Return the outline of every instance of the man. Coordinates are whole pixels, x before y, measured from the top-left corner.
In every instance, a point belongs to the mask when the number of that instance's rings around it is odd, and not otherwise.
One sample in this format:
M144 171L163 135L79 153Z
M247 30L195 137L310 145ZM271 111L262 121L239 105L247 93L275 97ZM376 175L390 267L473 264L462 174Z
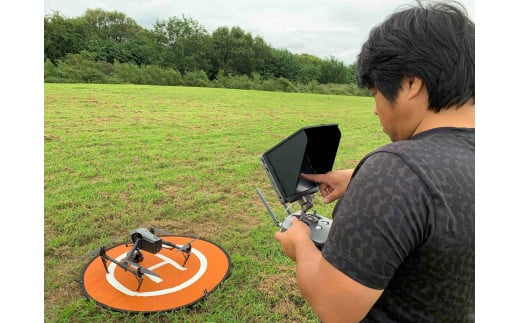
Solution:
M304 178L318 182L326 204L339 198L333 213L334 220L327 240L321 252L312 243L308 226L294 217L290 230L274 234L284 252L296 262L296 273L298 285L303 295L323 322L447 322L461 322L474 320L475 190L474 167L475 108L474 61L474 23L466 16L464 7L439 3L411 8L395 13L372 30L359 55L356 70L358 86L369 88L375 100L374 113L379 117L383 130L393 142L367 155L354 170L344 170L321 174L301 174Z

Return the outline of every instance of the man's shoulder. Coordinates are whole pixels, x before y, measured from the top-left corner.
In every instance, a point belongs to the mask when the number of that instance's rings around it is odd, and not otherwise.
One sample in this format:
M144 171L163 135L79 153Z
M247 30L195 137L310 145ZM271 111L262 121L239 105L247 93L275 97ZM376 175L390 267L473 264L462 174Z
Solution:
M388 153L400 156L408 156L440 154L444 153L451 154L453 150L465 149L469 151L474 150L475 140L475 128L435 128L416 135L409 139L390 143L379 148L370 153L367 157L374 154L381 153Z

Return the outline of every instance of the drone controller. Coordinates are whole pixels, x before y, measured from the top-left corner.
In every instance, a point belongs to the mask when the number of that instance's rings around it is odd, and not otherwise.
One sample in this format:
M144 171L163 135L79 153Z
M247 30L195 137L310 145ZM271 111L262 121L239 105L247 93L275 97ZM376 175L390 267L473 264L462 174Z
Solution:
M314 243L320 251L327 239L331 224L332 224L332 220L317 214L314 212L312 213L295 213L285 218L281 225L281 231L284 231L290 228L291 224L291 219L293 216L297 218L307 224L311 228L312 239Z
M337 124L328 124L302 128L261 155L260 160L280 202L285 206L288 215L281 223L276 217L259 190L257 192L268 211L274 222L283 232L291 226L292 217L296 217L308 225L311 231L314 244L321 250L327 239L332 220L310 211L313 206L312 200L313 194L319 191L318 183L307 180L300 176L301 173L314 174L326 173L332 170L341 135ZM288 206L298 201L302 211L292 212Z
M266 200L258 188L256 190L276 226L280 227L280 231L287 231L291 226L291 222L293 217L297 218L308 225L311 231L312 239L317 248L321 250L328 237L329 231L332 223L331 219L322 216L316 213L316 211L312 212L308 212L304 209L309 206L309 200L307 200L301 210L293 213L289 211L289 214L281 223L277 218L268 204Z

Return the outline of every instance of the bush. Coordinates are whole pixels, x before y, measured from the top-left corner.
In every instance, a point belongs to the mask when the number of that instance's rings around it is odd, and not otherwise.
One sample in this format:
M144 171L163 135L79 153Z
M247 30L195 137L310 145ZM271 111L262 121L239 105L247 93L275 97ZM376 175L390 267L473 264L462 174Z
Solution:
M145 66L142 66L140 70L141 74L141 80L143 84L152 85L163 85L167 82L166 81L163 77L163 70L161 70L158 66L154 65L149 65Z
M332 83L322 84L315 80L293 84L289 79L282 77L276 78L267 78L255 71L250 78L246 75L226 75L223 70L219 70L215 80L210 81L206 73L202 70L187 71L184 75L174 69L164 69L156 65L139 66L134 63L121 63L116 60L113 64L95 61L94 54L83 50L80 54L69 54L63 61L59 60L54 64L48 58L44 64L44 81L50 83L108 83L131 84L142 84L172 86L182 85L200 87L232 88L237 89L252 89L268 91L289 92L299 92L340 95L363 96L371 96L367 89L359 89L354 82L343 84L336 84Z
M183 80L182 76L180 72L174 69L168 69L164 71L164 76L166 83L163 85L169 85L174 86L183 84Z
M62 80L63 76L59 73L59 69L54 65L50 59L46 59L45 63L44 64L44 82L49 83L60 83Z
M220 74L217 77L218 84L219 84L226 88L241 89L253 89L254 87L253 81L247 76L245 75L236 76L234 75L229 75L225 76Z
M132 63L124 63L122 64L115 60L114 65L114 78L120 82L118 83L127 84L141 84L142 82L140 70L136 64Z
M288 79L281 77L277 79L272 79L266 80L262 82L262 90L267 91L291 92L300 92L299 89L294 86Z
M66 82L75 83L106 83L106 77L103 71L103 63L95 61L95 54L87 51L81 51L80 54L67 54L67 55L64 61L58 61L57 67L58 69L58 73L62 75Z
M188 86L201 87L205 87L209 85L209 80L206 74L203 70L196 70L194 71L190 71L185 73L183 77L183 81L184 85Z

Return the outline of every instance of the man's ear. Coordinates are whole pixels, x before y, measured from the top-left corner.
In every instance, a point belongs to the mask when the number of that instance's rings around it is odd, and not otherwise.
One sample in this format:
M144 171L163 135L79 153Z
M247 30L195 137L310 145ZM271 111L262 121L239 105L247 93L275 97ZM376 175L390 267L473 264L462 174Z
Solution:
M411 99L416 97L420 94L423 89L424 91L424 83L422 79L418 77L414 76L406 76L403 78L404 88L405 90L408 98Z

